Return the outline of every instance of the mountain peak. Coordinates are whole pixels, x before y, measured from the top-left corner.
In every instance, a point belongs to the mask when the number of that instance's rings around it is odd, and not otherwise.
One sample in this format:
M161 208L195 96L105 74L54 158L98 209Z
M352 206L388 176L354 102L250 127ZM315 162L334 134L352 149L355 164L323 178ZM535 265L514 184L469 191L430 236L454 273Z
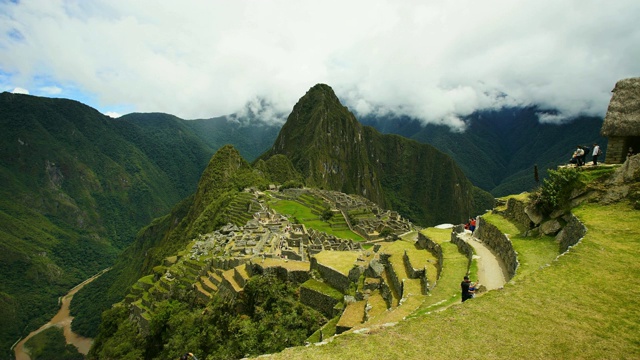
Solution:
M265 160L277 154L285 155L302 175L307 186L336 190L344 193L361 195L385 207L401 210L419 224L433 225L439 222L464 220L472 211L474 204L470 195L475 190L451 158L428 145L419 144L411 140L392 135L383 135L371 128L361 125L352 113L341 103L329 85L316 84L295 105L272 148L260 157ZM490 203L493 199L485 193L483 197Z

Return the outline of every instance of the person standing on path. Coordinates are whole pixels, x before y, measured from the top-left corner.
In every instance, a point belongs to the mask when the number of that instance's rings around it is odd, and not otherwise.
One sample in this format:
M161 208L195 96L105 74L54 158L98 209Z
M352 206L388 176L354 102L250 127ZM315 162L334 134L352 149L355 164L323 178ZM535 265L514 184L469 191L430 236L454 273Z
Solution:
M597 164L598 156L600 155L601 151L599 146L596 142L592 145L594 146L592 156L593 165L596 166Z
M469 299L473 297L473 293L470 289L471 282L470 281L469 277L465 275L463 280L461 283L461 292L462 302L464 302Z

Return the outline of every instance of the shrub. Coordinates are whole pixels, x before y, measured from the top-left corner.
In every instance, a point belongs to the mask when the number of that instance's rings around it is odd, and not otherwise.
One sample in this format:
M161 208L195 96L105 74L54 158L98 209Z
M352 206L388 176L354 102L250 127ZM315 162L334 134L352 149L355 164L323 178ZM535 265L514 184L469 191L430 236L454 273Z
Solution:
M548 171L548 177L543 181L543 185L531 194L531 201L537 209L543 213L548 214L554 210L567 207L571 198L571 194L573 190L584 185L579 179L579 174L577 170L573 168L560 168L562 169Z

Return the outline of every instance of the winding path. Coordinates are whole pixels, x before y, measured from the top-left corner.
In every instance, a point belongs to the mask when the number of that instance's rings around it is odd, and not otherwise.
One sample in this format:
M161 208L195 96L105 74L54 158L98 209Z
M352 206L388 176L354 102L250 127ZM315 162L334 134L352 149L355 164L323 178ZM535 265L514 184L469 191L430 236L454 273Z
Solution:
M475 256L478 266L478 279L482 285L483 285L489 290L499 289L506 283L505 268L501 260L493 254L493 252L484 244L476 238L472 236L470 232L466 232L460 236L464 241L474 248L476 255Z

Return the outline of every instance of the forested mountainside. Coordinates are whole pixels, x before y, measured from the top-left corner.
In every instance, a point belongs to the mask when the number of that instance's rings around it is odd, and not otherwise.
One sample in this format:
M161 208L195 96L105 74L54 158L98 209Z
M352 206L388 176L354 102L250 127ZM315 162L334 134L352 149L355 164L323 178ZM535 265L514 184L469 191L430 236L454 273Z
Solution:
M470 216L491 206L493 199L488 193L473 186L450 157L431 146L394 135L383 135L371 127L362 126L348 109L342 105L331 88L323 84L318 84L309 90L294 107L272 148L259 158L266 159L276 154L282 154L290 158L294 166L304 177L307 185L363 196L383 206L397 211L417 224L426 226L446 222L461 222Z
M0 349L5 350L22 335L45 322L55 310L58 296L93 273L113 264L116 254L132 242L137 231L153 219L168 212L176 203L194 192L201 174L212 154L229 139L210 137L206 132L210 128L225 134L239 134L247 138L247 154L255 157L267 148L256 149L248 141L259 137L257 133L244 129L242 124L222 118L189 122L167 114L130 114L118 119L112 119L87 106L73 100L45 98L19 94L1 93L0 98L0 272L4 277L0 287Z
M561 164L566 164L578 144L592 147L592 143L599 143L602 149L606 149L607 139L599 135L603 118L591 117L580 117L559 125L539 122L538 117L540 110L534 107L506 108L500 110L477 112L464 119L468 126L464 132L452 132L449 127L442 125L423 125L418 121L403 117L362 117L362 123L374 127L383 133L394 133L424 143L430 144L452 157L463 170L466 176L477 186L490 192L496 197L529 190L536 185L533 174L534 165L538 166L540 178L546 177L546 169L554 169Z
M133 142L122 136L114 120L76 101L42 98L24 95L4 93L0 95L0 173L2 185L0 189L0 268L4 279L0 284L0 329L0 348L6 349L26 331L41 325L57 308L57 297L92 274L112 264L117 253L131 242L136 231L155 217L165 213L188 191L179 192L174 183L188 182L188 177L178 171L172 172L162 168ZM202 160L209 150L198 148Z

